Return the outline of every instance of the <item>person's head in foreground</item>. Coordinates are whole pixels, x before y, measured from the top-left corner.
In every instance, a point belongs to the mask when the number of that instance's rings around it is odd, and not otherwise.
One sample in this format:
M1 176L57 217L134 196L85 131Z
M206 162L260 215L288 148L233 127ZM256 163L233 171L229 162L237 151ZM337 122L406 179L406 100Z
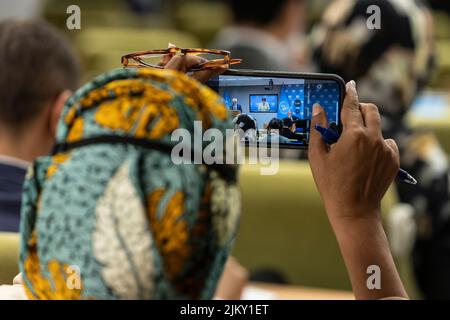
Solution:
M175 166L171 157L171 133L178 128L185 128L193 135L193 122L200 119L204 129L217 128L223 132L231 126L225 106L214 92L183 74L171 70L123 69L104 74L81 88L66 103L57 128L56 136L58 145L52 156L38 158L27 178L22 212L20 269L28 298L47 299L162 299L173 298L208 299L212 297L233 240L240 211L239 193L236 184L236 167L187 164Z
M78 61L74 52L67 41L57 30L44 22L9 19L0 22L0 144L0 154L9 156L27 161L32 161L38 156L48 153L53 145L57 122L65 101L78 86L80 73Z

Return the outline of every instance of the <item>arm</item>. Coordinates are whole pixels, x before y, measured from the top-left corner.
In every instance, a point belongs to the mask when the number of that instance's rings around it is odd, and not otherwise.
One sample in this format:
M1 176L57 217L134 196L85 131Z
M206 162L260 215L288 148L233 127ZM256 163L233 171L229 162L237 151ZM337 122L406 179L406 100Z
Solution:
M334 223L333 226L350 278L356 299L379 299L389 297L399 297L406 298L408 297L404 289L389 249L387 239L380 221L378 219L373 221L367 220L342 222ZM371 274L367 268L372 265L379 266L381 280L380 289L374 289L370 290L367 285L367 281Z
M334 231L357 299L376 299L388 297L407 297L394 263L382 225L380 211L382 198L395 177L399 167L399 155L396 143L392 140L384 140L381 131L381 121L377 107L371 104L360 104L358 98L354 82L349 82L347 86L347 92L341 115L343 126L343 132L338 142L330 148L323 141L321 135L312 129L309 153L310 164L315 181L324 203L330 223ZM381 285L379 289L369 289L366 282L372 273L367 274L367 267L375 265L380 268ZM324 110L316 104L313 111L312 128L317 124L327 126L327 120Z
M224 267L224 270L216 288L215 297L216 299L231 300L237 300L241 299L242 294L245 288L249 281L249 273L234 257L230 256L227 261Z

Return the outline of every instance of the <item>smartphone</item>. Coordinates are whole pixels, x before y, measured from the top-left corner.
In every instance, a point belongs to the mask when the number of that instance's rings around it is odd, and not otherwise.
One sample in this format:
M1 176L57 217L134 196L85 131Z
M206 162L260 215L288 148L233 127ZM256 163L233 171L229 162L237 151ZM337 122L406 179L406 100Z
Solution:
M345 91L345 81L337 75L331 74L299 73L250 70L230 70L225 73L208 81L207 85L222 96L236 129L240 129L241 135L241 141L248 145L259 146L278 142L281 148L293 148L306 149L309 144L311 125L312 109L314 104L318 103L325 109L329 125L340 131L342 127L340 117Z

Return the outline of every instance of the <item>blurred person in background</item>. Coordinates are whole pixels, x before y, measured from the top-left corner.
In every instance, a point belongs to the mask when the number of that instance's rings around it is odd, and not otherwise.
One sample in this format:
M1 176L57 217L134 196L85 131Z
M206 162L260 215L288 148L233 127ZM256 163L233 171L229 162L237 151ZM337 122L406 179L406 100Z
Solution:
M36 18L40 15L45 4L46 0L18 0L8 1L2 0L4 1L0 1L0 21L9 18L20 18L25 19Z
M58 31L43 22L8 19L0 23L0 161L0 231L10 231L15 232L19 231L20 209L22 194L22 187L28 165L37 157L49 153L53 145L56 126L62 108L66 100L77 87L79 79L79 68L78 61L70 45Z
M413 101L429 80L434 64L434 46L432 36L432 16L423 1L367 0L355 1L340 0L332 2L324 14L322 21L313 31L314 51L314 58L319 71L337 73L345 79L355 79L358 83L358 92L361 100L372 101L379 105L382 118L383 136L395 139L399 145L401 157L401 166L418 179L419 184L414 186L398 183L397 188L401 202L409 204L411 213L417 224L417 237L413 251L413 262L417 282L425 297L433 299L450 299L450 214L449 165L447 157L433 134L414 131L403 121ZM381 8L381 29L369 30L366 25L366 8L374 3Z
M300 67L296 57L297 52L291 45L292 39L300 40L302 27L304 8L303 0L285 0L269 1L263 3L257 0L228 0L233 16L233 25L225 28L219 32L211 46L231 51L233 56L244 59L239 68L270 70L294 70Z

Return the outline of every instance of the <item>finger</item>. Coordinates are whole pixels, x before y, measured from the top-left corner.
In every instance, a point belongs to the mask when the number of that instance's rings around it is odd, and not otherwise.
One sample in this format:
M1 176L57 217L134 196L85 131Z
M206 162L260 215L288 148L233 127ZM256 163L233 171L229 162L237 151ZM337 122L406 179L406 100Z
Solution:
M323 108L317 103L313 105L313 115L311 119L310 136L309 146L308 151L310 160L315 161L315 158L322 157L328 153L328 147L322 138L322 135L315 129L316 125L319 125L326 128L328 120L327 122L326 114Z
M376 105L372 104L364 103L360 103L360 108L363 119L365 125L372 134L380 136L382 135L381 128L381 119L379 111Z
M19 273L18 276L17 274L13 280L13 284L16 285L23 285L23 282L22 273Z
M215 69L209 70L205 70L197 72L194 73L193 78L197 80L202 83L206 83L209 79L213 78L223 73L228 70L229 66L230 65L224 65Z
M164 67L165 69L176 70L183 72L185 72L186 71L184 59L187 57L183 56L175 55L170 59Z
M190 55L180 56L176 55L165 65L165 69L177 70L182 72L186 72L191 68L204 62L207 62L208 60L202 57ZM228 65L224 65L215 69L198 71L194 73L192 77L200 82L205 83L210 79L221 74L226 71L230 67Z
M175 55L170 53L168 54L163 55L162 59L161 60L158 64L159 66L164 67L169 63L169 62L173 57Z
M346 95L343 103L343 107L341 113L341 118L343 125L344 130L349 127L353 125L364 126L363 118L362 117L359 106L359 100L356 89L356 85L353 80L348 82L346 86Z
M175 54L176 53L170 53L163 55L163 56L161 60L158 64L160 66L165 67L168 62L172 59ZM176 45L169 42L168 44L168 48L176 48Z

